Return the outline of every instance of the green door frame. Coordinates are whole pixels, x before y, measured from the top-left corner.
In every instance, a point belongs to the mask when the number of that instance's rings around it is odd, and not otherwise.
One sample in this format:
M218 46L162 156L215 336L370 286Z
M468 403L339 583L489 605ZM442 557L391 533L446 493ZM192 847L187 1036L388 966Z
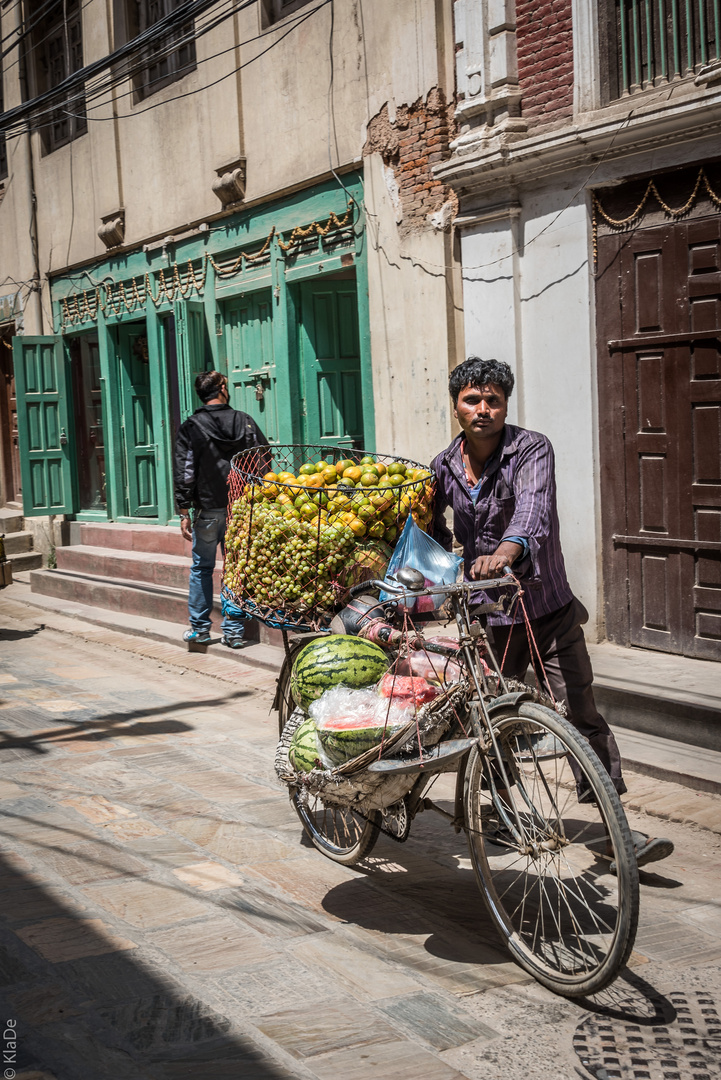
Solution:
M163 316L191 311L204 313L210 356L215 367L227 375L228 346L223 323L224 301L238 295L270 287L272 291L273 347L278 405L278 428L280 442L300 442L302 426L297 355L297 317L292 286L354 267L356 275L365 450L375 450L375 435L368 299L367 247L365 239L360 176L348 175L343 189L334 181L323 182L278 201L223 219L207 232L179 240L175 246L177 278L186 280L181 293L174 269L160 249L150 254L137 249L94 267L96 278L111 278L114 285L78 294L76 274L53 279L51 288L56 327L61 334L74 335L98 327L107 451L107 515L110 520L139 522L126 514L122 464L121 408L115 327L144 319L146 323L154 437L156 446L157 518L142 519L162 525L174 519L172 476L173 435L167 375ZM341 219L352 203L352 221L342 233L335 229L308 254L297 247L284 248L296 227L329 220L332 213ZM184 386L183 371L187 364L178 350L179 386ZM186 390L183 410L193 410Z

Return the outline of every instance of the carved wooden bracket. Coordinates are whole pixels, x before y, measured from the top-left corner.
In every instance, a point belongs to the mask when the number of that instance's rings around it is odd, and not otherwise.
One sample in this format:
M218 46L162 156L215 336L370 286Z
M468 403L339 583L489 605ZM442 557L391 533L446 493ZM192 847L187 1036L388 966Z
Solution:
M243 201L245 196L246 168L246 159L242 158L230 164L216 170L217 178L212 185L212 190L224 207Z
M108 249L119 246L124 242L125 232L125 211L122 209L100 218L102 223L97 232L98 236Z

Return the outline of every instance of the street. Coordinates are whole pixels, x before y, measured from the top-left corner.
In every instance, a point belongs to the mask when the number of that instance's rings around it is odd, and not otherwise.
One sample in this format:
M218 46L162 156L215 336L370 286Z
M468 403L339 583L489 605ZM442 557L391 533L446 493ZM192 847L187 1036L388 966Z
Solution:
M609 990L581 1004L554 997L507 960L485 913L464 842L438 814L420 814L405 845L381 837L370 858L356 870L336 866L311 847L272 767L278 727L272 712L273 672L225 660L219 647L205 656L50 616L0 596L0 992L4 1033L4 1076L14 1080L132 1080L330 1078L416 1080L607 1077L694 1080L721 1077L721 836L678 809L698 799L700 821L721 823L721 799L629 774L627 804L667 807L653 816L629 809L630 827L674 839L675 855L641 873L641 923L630 967ZM432 795L447 807L452 777L442 777Z

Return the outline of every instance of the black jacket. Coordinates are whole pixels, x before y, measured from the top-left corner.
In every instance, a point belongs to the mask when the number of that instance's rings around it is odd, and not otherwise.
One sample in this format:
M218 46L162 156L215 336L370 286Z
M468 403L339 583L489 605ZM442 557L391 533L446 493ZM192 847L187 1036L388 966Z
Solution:
M261 430L250 416L227 405L215 404L201 407L180 426L174 452L174 483L177 508L217 509L226 506L228 500L227 481L231 458L240 451L258 446L267 446L268 442Z

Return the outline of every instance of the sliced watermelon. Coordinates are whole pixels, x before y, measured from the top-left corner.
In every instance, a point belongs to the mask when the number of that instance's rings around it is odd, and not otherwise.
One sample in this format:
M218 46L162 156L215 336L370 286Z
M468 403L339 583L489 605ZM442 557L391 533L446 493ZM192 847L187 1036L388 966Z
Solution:
M381 680L377 688L381 696L391 698L393 702L401 705L408 704L419 706L436 698L440 692L437 686L432 686L425 678L395 675L389 672Z

